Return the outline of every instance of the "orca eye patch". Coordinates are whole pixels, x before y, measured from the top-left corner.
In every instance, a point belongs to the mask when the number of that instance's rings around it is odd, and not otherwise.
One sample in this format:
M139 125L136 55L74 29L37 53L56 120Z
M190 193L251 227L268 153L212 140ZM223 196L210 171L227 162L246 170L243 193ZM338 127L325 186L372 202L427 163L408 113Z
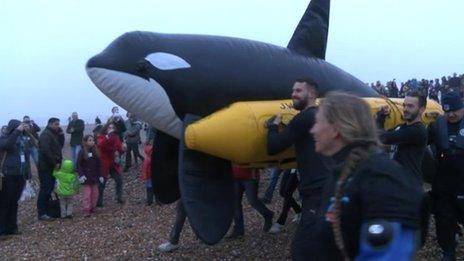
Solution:
M190 64L180 57L173 54L161 52L156 52L150 54L145 57L145 61L146 60L149 62L155 67L161 70L174 70L179 69L190 68L191 66Z

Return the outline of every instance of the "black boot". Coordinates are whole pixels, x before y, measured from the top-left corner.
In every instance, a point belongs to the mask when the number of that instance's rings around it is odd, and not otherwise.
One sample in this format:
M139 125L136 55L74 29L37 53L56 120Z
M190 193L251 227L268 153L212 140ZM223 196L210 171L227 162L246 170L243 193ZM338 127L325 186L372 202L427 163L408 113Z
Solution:
M441 260L444 261L454 261L456 260L455 251L449 251L443 250L442 253L443 255Z
M151 188L146 188L147 198L146 203L149 207L150 206L153 204L153 196L154 198L153 189Z

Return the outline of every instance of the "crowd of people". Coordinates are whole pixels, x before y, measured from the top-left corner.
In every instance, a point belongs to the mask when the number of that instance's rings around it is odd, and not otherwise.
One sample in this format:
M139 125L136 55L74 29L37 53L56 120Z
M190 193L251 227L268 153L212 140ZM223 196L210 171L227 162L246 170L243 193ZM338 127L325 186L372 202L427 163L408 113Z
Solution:
M292 91L293 107L300 112L286 125L282 125L282 116L276 115L267 121L267 150L270 156L295 146L297 168L292 170L272 169L268 188L262 198L257 197L261 170L233 167L236 200L234 222L228 239L237 239L245 235L242 201L244 193L250 204L263 218L263 231L276 234L283 230L291 208L295 213L294 221L298 224L291 247L292 259L305 261L309 257L315 260L412 260L426 235L430 208L434 215L438 243L442 250L443 260L456 260L457 235L462 234L458 225L464 215L464 171L459 160L464 154L464 107L461 97L462 80L455 75L443 83L423 85L414 80L407 81L397 93L395 81L389 82L388 89L380 88L378 92L387 92L390 97L404 96L403 123L390 130L383 130L385 119L390 113L387 107L381 108L373 119L368 103L350 94L334 92L328 93L317 108L316 100L319 96L318 83L308 78L296 79ZM82 193L82 211L86 217L92 215L97 207L103 207L105 186L109 178L114 179L117 204L124 204L122 173L132 168L132 160L142 162L141 178L147 192L146 204L151 205L154 201L151 177L151 155L156 132L128 112L126 121L120 114L118 107L113 107L111 116L104 125L97 117L92 135L84 135L85 124L74 111L65 130L70 135L71 159L64 159L62 152L65 141L65 135L58 118L50 118L43 131L26 115L22 121L12 119L2 130L0 141L0 237L18 234L17 217L18 201L26 181L31 178L31 160L37 165L40 186L37 202L37 218L41 221L73 217L74 195ZM179 248L179 239L187 214L180 199L176 208L176 217L168 241L157 248L165 253ZM427 128L421 121L429 97L435 87L441 90L441 102L445 114ZM426 192L423 188L422 162L427 153L434 153L438 170L431 182L433 190ZM284 199L278 219L274 220L274 212L265 205L271 201L280 176L280 195ZM147 133L142 156L139 147L142 143L140 133L144 128ZM53 205L53 194L59 198L59 207ZM391 146L390 155L384 150L386 145ZM298 200L293 197L296 190L300 193Z
M418 91L422 93L429 98L434 100L440 102L441 95L450 92L458 92L464 98L464 74L459 75L454 72L452 76L445 76L431 80L424 79L418 80L414 78L398 84L395 79L388 81L385 85L378 81L377 82L368 84L369 86L380 94L387 97L392 98L404 98L406 94L412 91Z

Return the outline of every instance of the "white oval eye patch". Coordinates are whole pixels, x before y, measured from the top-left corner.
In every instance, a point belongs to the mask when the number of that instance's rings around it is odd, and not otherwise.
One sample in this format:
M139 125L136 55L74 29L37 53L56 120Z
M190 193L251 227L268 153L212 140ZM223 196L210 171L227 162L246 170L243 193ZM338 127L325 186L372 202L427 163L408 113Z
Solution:
M157 53L152 53L145 57L145 59L151 63L152 65L161 70L171 70L189 68L191 67L190 64L180 57L169 53L159 52L155 52Z

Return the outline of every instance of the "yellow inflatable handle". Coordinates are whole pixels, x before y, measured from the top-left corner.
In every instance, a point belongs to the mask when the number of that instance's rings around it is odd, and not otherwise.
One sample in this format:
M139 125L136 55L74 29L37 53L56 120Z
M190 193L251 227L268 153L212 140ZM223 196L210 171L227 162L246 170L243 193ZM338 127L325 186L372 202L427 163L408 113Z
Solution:
M267 155L267 131L265 124L268 119L277 114L282 115L282 122L285 126L298 112L293 107L291 100L280 100L276 101L237 102L198 121L188 126L185 132L185 143L188 148L199 151L231 161L235 165L248 168L262 168L276 166L283 168L292 168L296 167L294 147L292 147L276 155ZM382 106L389 106L391 112L385 122L385 129L390 129L402 123L403 99L369 98L363 98L371 107L373 117ZM432 122L443 113L440 105L432 100L428 100L427 107L422 120L426 125Z

